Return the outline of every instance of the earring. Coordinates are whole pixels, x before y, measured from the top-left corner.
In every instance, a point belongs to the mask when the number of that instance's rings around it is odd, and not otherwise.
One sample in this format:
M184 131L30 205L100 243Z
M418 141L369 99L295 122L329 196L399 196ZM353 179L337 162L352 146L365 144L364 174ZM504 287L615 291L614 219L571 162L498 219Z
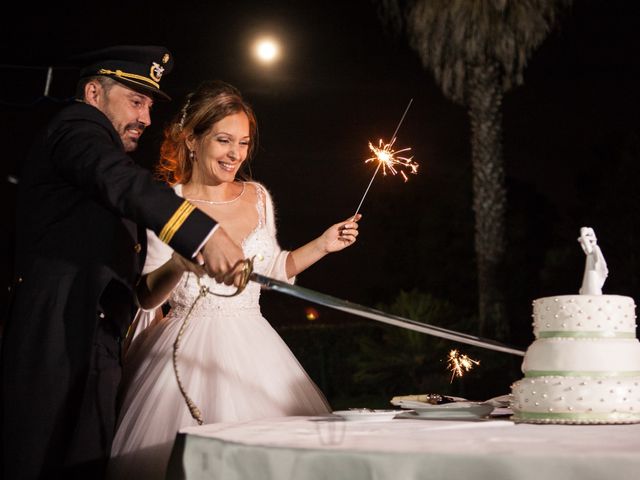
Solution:
M195 152L191 150L189 152L189 158L191 162L195 161Z

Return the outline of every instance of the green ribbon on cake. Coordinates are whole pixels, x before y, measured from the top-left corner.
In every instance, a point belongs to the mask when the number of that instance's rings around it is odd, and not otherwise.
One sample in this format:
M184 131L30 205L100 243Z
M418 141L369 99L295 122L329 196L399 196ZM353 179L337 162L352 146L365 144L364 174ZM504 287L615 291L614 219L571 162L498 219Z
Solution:
M573 331L545 331L543 332L538 332L538 338L552 338L556 337L563 338L622 338L636 339L635 333L629 332L609 332L587 331L583 332Z
M525 378L534 377L559 376L564 377L593 377L597 378L612 377L631 377L640 376L640 371L572 371L568 370L550 371L531 370L525 372Z
M590 412L574 413L565 412L561 413L546 412L542 413L526 412L518 412L511 418L516 421L520 420L525 421L546 421L561 420L579 422L600 422L605 423L615 421L623 421L637 422L640 418L640 413L619 412L601 413Z

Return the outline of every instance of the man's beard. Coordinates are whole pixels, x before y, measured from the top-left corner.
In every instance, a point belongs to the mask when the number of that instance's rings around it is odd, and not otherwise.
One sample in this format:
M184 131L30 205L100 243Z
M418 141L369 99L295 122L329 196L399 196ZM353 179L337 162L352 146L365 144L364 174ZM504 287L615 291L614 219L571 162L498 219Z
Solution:
M138 141L145 129L145 125L138 122L132 122L134 123L127 124L121 137L123 144L125 152L132 152L136 150L138 146ZM140 135L134 138L127 136L127 132L131 129L136 129L140 131Z

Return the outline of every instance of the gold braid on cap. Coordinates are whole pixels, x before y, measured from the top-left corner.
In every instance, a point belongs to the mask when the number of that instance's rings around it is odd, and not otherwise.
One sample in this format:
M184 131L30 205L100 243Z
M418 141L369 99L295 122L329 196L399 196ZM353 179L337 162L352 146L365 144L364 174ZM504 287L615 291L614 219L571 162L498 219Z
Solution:
M149 78L141 75L125 72L121 70L116 70L100 69L97 74L104 75L115 75L115 76L129 79L134 80L142 81L155 87L159 89L159 83L155 82Z

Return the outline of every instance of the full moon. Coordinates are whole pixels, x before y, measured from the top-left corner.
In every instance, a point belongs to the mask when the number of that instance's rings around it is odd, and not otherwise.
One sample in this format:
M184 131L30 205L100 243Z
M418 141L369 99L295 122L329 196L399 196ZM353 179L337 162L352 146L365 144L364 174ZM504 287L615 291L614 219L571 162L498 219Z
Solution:
M262 39L257 41L254 48L254 52L256 56L261 62L266 63L271 63L275 61L279 56L280 48L277 42L272 39Z

